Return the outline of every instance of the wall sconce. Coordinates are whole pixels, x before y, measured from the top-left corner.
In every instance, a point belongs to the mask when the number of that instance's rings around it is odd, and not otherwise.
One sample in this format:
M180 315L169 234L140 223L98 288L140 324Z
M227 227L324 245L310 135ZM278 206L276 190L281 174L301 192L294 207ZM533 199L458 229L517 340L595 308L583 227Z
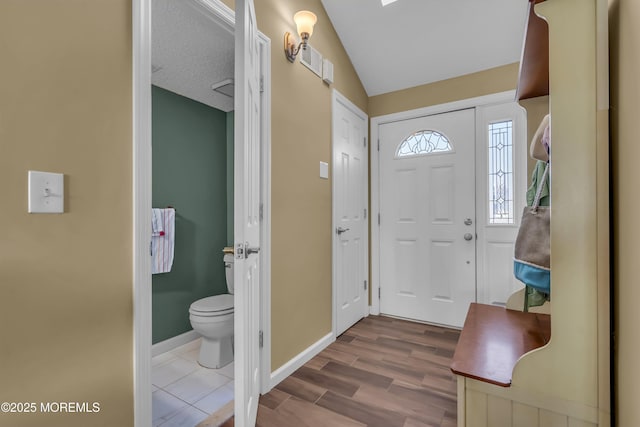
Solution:
M285 54L288 60L293 63L301 48L306 49L308 41L313 32L313 28L318 19L315 14L309 11L299 11L294 16L294 20L297 26L297 31L301 38L300 44L296 47L296 41L292 34L288 32L285 32L284 39L284 46Z

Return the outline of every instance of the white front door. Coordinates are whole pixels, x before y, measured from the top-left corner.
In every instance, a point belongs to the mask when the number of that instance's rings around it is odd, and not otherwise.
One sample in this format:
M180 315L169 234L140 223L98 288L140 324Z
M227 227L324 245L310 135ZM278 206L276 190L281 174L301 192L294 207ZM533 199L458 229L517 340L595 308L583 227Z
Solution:
M367 116L334 89L332 126L333 138L333 200L334 212L333 216L334 282L334 304L336 335L340 334L364 317L368 312L368 234L366 209L368 204L367 191L368 158L367 153Z
M240 0L236 2L235 91L234 193L235 285L235 338L234 349L235 371L235 425L239 427L255 426L259 394L259 379L260 259L259 253L260 243L260 116L260 48L253 0Z
M379 128L380 150L379 156L380 208L380 313L430 322L459 327L463 324L469 304L476 300L475 159L475 109L452 112L383 124Z

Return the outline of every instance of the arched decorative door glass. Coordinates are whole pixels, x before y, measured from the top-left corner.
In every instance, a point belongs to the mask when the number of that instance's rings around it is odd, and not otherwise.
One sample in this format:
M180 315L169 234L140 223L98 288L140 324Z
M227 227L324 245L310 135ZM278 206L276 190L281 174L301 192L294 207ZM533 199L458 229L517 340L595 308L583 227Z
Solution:
M402 141L398 147L396 154L396 158L409 157L439 153L453 152L453 148L448 138L440 132L433 130L423 130L413 133Z

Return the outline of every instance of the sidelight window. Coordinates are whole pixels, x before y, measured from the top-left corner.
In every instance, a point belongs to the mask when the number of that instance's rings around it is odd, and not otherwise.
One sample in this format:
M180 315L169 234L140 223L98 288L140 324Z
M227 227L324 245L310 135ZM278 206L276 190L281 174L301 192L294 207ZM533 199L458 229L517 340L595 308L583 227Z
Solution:
M488 124L488 140L489 144L488 148L489 212L489 224L514 224L514 185L513 162L513 124L512 120L508 120Z

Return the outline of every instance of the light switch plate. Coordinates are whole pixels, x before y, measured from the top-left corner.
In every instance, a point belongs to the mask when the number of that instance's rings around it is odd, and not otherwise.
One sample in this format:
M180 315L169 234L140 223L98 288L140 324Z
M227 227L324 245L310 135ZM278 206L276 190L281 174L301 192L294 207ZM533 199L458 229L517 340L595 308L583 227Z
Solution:
M328 163L320 161L320 178L327 179L328 179L329 172L328 167Z
M59 173L54 173L35 171L28 171L28 213L63 213L64 209L64 175Z

